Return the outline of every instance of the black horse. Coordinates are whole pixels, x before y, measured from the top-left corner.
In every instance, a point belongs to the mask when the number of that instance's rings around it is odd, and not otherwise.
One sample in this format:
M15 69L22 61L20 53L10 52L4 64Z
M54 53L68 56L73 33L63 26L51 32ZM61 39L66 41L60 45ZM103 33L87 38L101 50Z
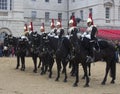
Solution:
M21 71L25 71L25 60L26 52L29 46L28 43L28 39L24 36L17 38L17 42L16 46L17 44L16 50L17 64L16 69L18 69L20 65L20 59L21 61Z
M28 39L29 39L29 43L30 47L28 48L30 48L30 52L33 60L34 66L34 68L33 72L36 73L37 73L37 57L40 57L38 56L39 54L39 49L41 42L41 36L36 32L31 32L33 33L29 34Z
M66 67L68 63L67 58L70 53L70 41L65 37L59 38L53 37L49 37L48 36L50 45L54 52L55 58L57 65L57 76L55 80L58 81L60 77L60 72L63 64L63 71L65 75L64 82L67 82L67 74Z
M41 60L42 64L41 71L41 75L45 74L48 70L49 72L49 78L53 77L52 76L52 69L54 62L53 54L54 52L50 45L52 44L49 44L49 41L47 33L43 33L45 34L42 34L41 38L41 42L39 52L39 56ZM48 69L49 67L49 71Z
M102 60L106 62L106 71L105 76L102 82L103 86L106 82L107 78L107 76L110 69L112 79L111 82L112 83L114 83L116 75L116 66L115 53L115 49L114 45L113 45L108 42L104 40L99 40L98 42L100 49L100 51L98 52L94 51L95 61L95 62L98 61ZM85 87L88 87L89 85L89 78L87 70L88 63L86 61L87 58L85 57L88 55L88 51L87 51L85 46L82 44L84 44L82 38L78 38L77 33L78 35L78 31L77 30L73 30L75 31L71 32L72 35L70 39L74 49L75 55L74 53L75 57L74 59L75 63L73 64L75 64L76 80L73 86L77 86L79 81L79 64L80 62L83 67L84 73L86 80Z

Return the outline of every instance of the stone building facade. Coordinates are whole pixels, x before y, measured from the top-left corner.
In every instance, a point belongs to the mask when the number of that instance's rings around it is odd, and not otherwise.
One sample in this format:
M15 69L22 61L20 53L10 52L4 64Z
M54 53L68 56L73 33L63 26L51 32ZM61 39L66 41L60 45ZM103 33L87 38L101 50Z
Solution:
M33 26L34 30L39 32L41 24L42 23L44 22L46 31L49 31L50 29L50 25L51 19L55 19L55 23L59 17L60 18L62 19L62 25L67 31L68 25L68 21L71 15L75 15L76 18L80 18L81 19L79 24L77 25L80 27L85 27L86 25L86 21L90 12L92 13L92 16L95 24L100 28L111 28L120 29L120 0L0 0L0 39L1 41L4 37L5 33L12 34L15 36L20 36L24 31L24 24L25 24L29 25L31 21L33 22Z

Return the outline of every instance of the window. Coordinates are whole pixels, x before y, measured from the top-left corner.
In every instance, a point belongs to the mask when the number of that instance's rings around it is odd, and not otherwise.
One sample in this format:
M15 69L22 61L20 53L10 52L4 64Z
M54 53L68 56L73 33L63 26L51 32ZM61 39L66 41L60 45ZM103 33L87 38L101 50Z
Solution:
M36 11L32 11L31 14L32 18L36 18L37 14L37 12Z
M110 17L110 8L108 7L107 6L105 12L105 16L108 20Z
M10 0L10 10L12 10L12 0Z
M58 3L62 3L62 0L58 0Z
M83 19L83 10L80 11L80 17L82 21Z
M49 12L45 12L45 22L48 22L49 21L49 17L50 13Z
M92 8L90 8L89 11L89 13L93 14L92 13Z
M62 19L62 13L58 13L58 19Z
M8 7L7 3L7 0L0 0L0 10L7 10L7 5Z
M118 8L118 18L120 21L120 5Z
M72 2L75 2L75 0L72 0Z
M49 0L45 0L45 2L49 2Z

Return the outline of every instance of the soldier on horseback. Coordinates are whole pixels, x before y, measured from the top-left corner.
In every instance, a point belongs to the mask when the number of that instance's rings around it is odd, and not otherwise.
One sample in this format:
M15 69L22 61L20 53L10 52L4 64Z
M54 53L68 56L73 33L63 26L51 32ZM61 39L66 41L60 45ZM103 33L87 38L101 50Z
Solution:
M52 21L50 25L51 29L51 30L48 35L48 36L53 37L58 34L56 34L57 29L55 27L54 23L54 19L52 19Z
M64 37L65 37L65 33L63 28L62 27L61 20L59 19L56 25L57 29L57 32L56 30L58 38L61 39Z
M68 34L69 38L68 36L69 39L72 35L73 33L74 32L78 33L78 30L76 26L77 24L76 23L75 16L72 16L72 17L69 22L69 27ZM71 50L70 57L69 58L70 60L74 59L75 55L74 53L75 49L72 44L70 48Z
M87 20L87 27L88 25L86 32L84 32L82 36L83 38L83 45L90 44L89 45L87 49L88 51L87 61L85 62L93 62L94 61L94 57L93 50L98 50L99 49L98 46L99 48L97 41L96 35L98 31L95 25L92 24L92 20L93 19L89 18ZM85 43L86 44L84 44L84 43ZM85 45L85 47L86 47L86 46ZM96 47L97 47L97 48L96 49Z
M60 47L61 47L65 37L65 32L63 28L62 27L61 21L60 18L56 24L57 31L56 31L58 39L59 39L58 44L58 51Z

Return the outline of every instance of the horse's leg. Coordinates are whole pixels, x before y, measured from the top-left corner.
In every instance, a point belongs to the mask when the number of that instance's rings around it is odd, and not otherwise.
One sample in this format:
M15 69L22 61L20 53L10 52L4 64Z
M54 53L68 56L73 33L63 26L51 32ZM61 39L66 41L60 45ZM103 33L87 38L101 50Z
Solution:
M33 72L36 73L37 73L37 57L34 53L32 57L34 65L34 68Z
M44 73L45 75L48 69L48 64L45 64L45 69ZM48 61L47 60L47 62L48 62Z
M22 56L20 56L21 64L21 71L23 71L24 64L22 63L24 63L23 60Z
M76 62L75 67L75 71L76 79L74 84L72 85L75 87L79 86L78 85L79 79L79 64L80 63Z
M45 72L45 68L44 70L45 66L45 58L43 56L41 59L42 63L41 70L41 73L39 74L43 75Z
M91 63L88 64L89 72L89 76L91 76Z
M110 73L111 71L111 76L112 78L111 83L114 84L115 83L116 75L116 61L114 60L111 62L110 71L111 69Z
M87 64L83 62L82 64L84 72L84 75L86 79L86 83L85 83L84 87L89 87L89 80L90 82L89 77L87 73Z
M53 77L52 76L52 69L54 62L54 60L51 60L49 66L49 78Z
M25 71L25 56L21 56L21 60L22 66L22 71Z
M74 61L70 61L72 62L72 66L71 64L72 68L71 73L70 71L71 76L75 76L75 62Z
M88 75L91 76L91 63L88 63L87 67L89 72ZM85 71L84 74L82 78L83 79L85 79ZM83 66L82 65L82 67L83 67ZM83 70L84 70L84 69L83 68Z
M16 69L18 69L20 65L20 58L17 54L17 64Z
M72 66L72 62L70 60L69 62L69 68L73 67Z
M41 65L41 60L39 56L39 61L40 59L38 67L39 69Z
M61 60L57 60L56 58L57 68L57 76L55 80L55 81L59 81L60 74L61 66Z
M69 62L66 62L65 58L62 62L63 66L63 68L65 75L64 82L67 82L67 74L66 67L68 63Z
M106 63L106 71L105 76L101 84L104 85L105 85L106 81L107 81L107 77L110 67L109 63L107 61Z

